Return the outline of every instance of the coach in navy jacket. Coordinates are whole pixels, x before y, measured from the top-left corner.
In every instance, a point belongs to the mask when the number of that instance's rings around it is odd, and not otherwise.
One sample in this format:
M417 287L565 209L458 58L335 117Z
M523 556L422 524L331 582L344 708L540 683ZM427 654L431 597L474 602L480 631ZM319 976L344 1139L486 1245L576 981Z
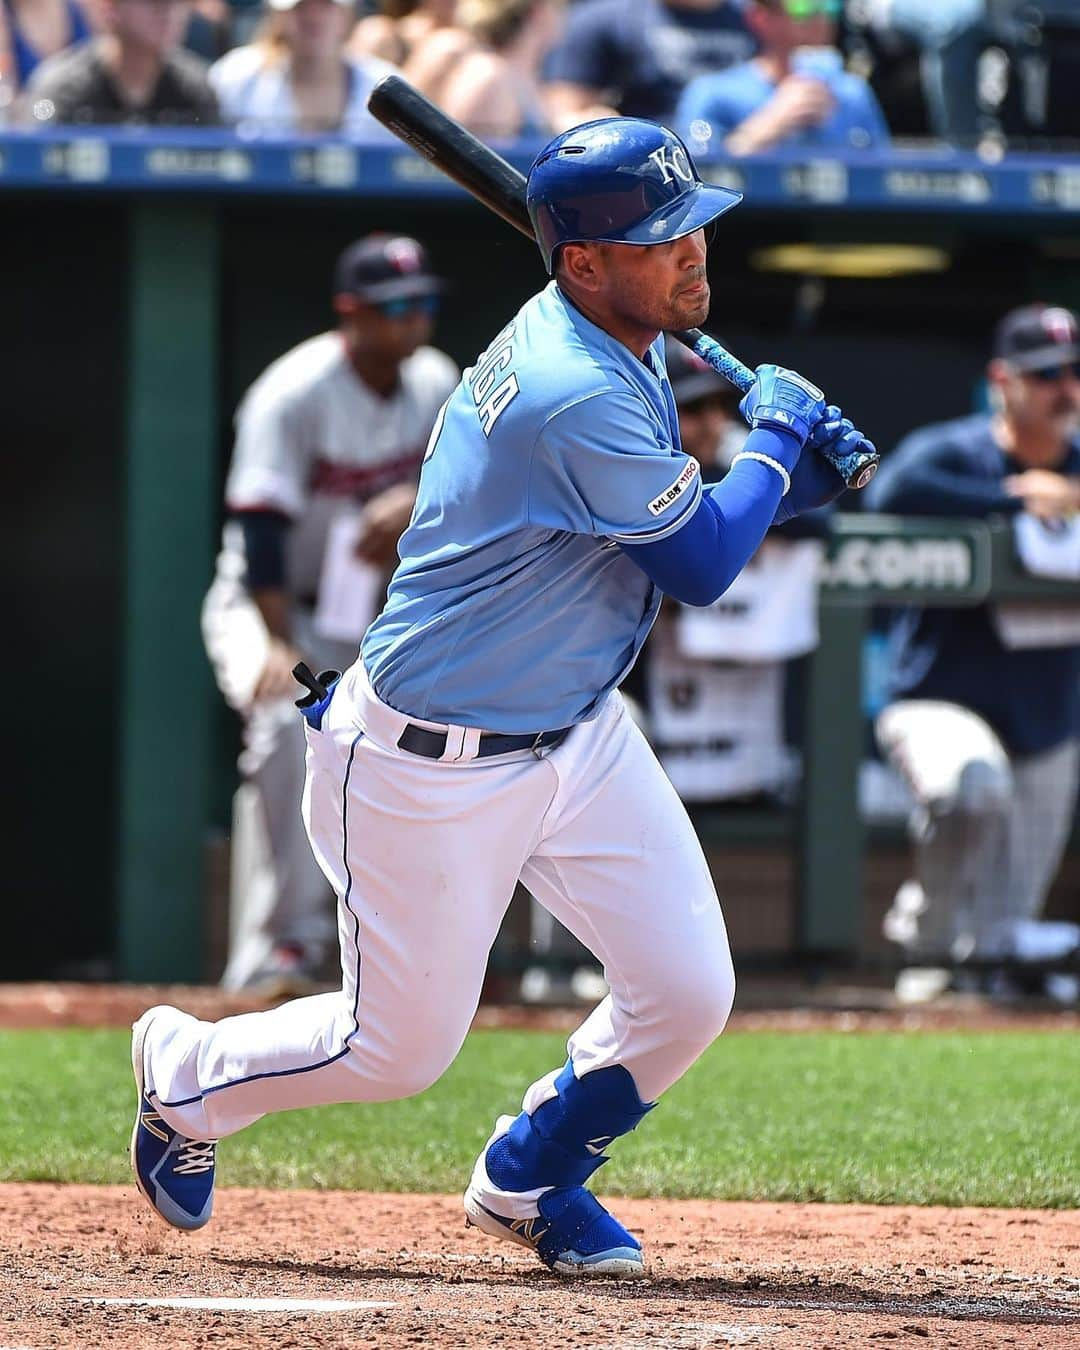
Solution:
M939 993L950 979L944 961L1004 958L1015 952L1018 922L1038 916L1062 855L1074 811L1080 738L1080 644L1046 637L1046 645L1017 647L993 604L972 607L898 611L890 632L892 704L881 714L876 731L883 750L908 781L915 796L916 879L903 885L886 920L886 935L902 943L922 965L902 974L896 992L912 1001ZM913 432L886 460L866 494L869 509L903 515L986 518L1027 512L1048 523L1073 518L1080 509L1080 342L1076 315L1059 308L1028 306L1008 314L998 326L988 374L993 411Z

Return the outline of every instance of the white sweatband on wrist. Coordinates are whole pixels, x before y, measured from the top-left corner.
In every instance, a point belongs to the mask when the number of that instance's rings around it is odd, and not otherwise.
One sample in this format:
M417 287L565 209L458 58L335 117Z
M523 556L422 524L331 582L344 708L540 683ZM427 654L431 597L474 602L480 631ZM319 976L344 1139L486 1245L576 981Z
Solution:
M763 463L778 473L783 481L783 489L782 496L789 492L791 485L791 479L787 470L779 461L761 452L750 450L744 450L737 453L731 461L732 468L739 460L747 459L755 460Z

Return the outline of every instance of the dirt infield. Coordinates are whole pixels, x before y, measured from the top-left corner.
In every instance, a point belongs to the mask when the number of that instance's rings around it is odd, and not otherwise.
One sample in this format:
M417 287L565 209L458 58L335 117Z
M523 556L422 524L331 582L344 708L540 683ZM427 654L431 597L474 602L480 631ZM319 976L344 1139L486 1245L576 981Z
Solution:
M183 1235L156 1221L133 1187L17 1185L0 1185L0 1350L68 1350L274 1346L276 1350L451 1348L632 1350L754 1345L780 1350L848 1350L892 1342L976 1350L1002 1346L1063 1350L1080 1345L1080 1211L1061 1212L619 1200L613 1206L646 1245L648 1278L631 1283L565 1281L546 1272L529 1253L465 1228L458 1197L221 1189L213 1223L200 1234ZM258 1005L205 990L37 985L0 987L0 1026L124 1025L154 1001L175 1001L198 1015L212 1018ZM865 998L810 1009L746 1010L735 1016L731 1031L837 1029L855 1032L891 1029L1076 1027L1076 1014L1005 1011L956 1002L912 1014ZM581 1011L530 1012L485 1006L477 1025L574 1026Z
M617 1211L647 1244L650 1277L633 1283L567 1282L545 1272L528 1253L464 1228L457 1198L222 1189L214 1222L199 1235L178 1234L154 1220L132 1188L0 1186L0 1345L7 1347L171 1347L274 1347L307 1350L351 1348L571 1346L583 1350L660 1350L737 1345L852 1349L893 1342L968 1349L1004 1346L1064 1350L1080 1341L1080 1214L1062 1213L620 1200ZM316 1305L300 1311L152 1306L149 1299L293 1299L352 1304L335 1311Z

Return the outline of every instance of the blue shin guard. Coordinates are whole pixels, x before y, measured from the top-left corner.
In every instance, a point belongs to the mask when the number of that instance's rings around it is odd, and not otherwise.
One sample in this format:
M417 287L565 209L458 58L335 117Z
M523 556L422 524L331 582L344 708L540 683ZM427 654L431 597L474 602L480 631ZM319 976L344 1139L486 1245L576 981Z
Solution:
M577 1078L569 1061L555 1080L556 1095L528 1114L521 1112L507 1133L490 1145L485 1158L488 1177L501 1191L528 1191L546 1187L581 1186L607 1159L604 1150L618 1137L633 1130L655 1103L642 1103L631 1074L620 1064L592 1071Z

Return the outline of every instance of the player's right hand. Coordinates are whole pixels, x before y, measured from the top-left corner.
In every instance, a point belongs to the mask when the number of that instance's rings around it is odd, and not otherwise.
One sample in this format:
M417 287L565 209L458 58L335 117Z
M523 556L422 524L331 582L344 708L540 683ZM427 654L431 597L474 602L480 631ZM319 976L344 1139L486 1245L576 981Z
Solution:
M825 413L826 403L823 392L799 374L772 364L763 364L756 368L756 380L739 404L740 411L751 427L767 427L796 437L802 446L812 429Z
M772 524L781 524L805 512L817 509L834 500L845 490L846 484L837 469L824 453L849 453L857 450L876 453L873 443L844 416L840 408L830 404L807 438L805 449L816 453L803 453L791 474L791 486L778 508Z
M259 701L290 697L295 693L296 685L292 672L294 666L303 658L300 652L290 643L279 637L271 637L266 660L255 690L254 699Z

